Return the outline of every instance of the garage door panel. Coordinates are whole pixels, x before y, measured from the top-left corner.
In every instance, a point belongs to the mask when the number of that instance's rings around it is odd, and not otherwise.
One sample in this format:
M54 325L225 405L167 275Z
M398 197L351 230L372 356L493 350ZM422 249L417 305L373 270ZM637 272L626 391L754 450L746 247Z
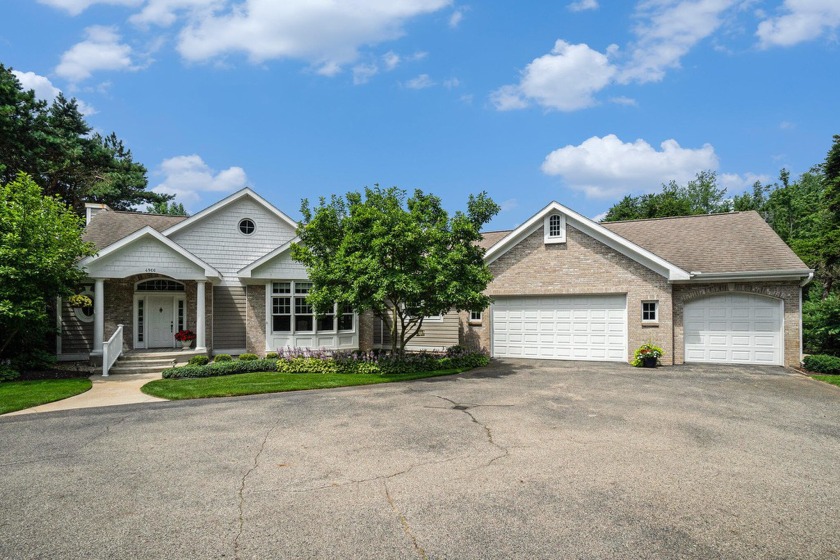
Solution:
M776 299L750 294L735 293L711 296L690 302L684 307L684 326L685 358L688 362L783 364L783 323L782 302Z
M627 337L625 299L624 295L612 296L567 296L528 298L499 298L493 306L493 321L494 355L501 357L533 357L549 359L569 359L625 361Z

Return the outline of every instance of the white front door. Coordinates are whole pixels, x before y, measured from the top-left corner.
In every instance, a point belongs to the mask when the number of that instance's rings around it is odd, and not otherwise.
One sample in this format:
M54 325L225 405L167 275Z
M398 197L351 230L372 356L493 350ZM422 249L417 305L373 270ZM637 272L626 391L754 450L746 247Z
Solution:
M155 296L149 295L146 299L147 329L147 348L166 348L175 346L174 332L174 308L172 296Z
M573 360L627 361L626 296L614 295L521 297L497 298L493 306L493 351L495 356L502 357Z

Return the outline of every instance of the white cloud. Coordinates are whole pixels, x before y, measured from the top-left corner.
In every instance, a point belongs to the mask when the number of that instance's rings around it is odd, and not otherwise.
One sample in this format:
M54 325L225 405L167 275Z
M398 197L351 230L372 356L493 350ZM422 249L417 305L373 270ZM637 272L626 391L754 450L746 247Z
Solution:
M609 56L615 53L617 47L611 45L605 54L592 49L586 44L569 44L562 40L557 40L551 52L534 60L523 69L519 84L503 86L491 94L491 100L498 110L522 109L533 102L543 107L565 111L573 111L594 105L596 101L593 95L609 84L616 72L616 67L609 61Z
M627 106L637 106L638 104L635 99L623 96L616 96L609 99L610 102L615 104Z
M307 60L323 74L334 75L340 68L356 60L360 46L376 44L403 36L403 24L411 18L437 11L449 5L452 0L359 0L355 2L313 2L309 0L246 0L224 12L194 12L179 35L178 50L185 59L192 61L205 61L233 53L243 53L256 62L272 59L291 58Z
M643 0L637 7L637 16L641 21L634 30L637 40L629 47L630 59L624 66L618 78L621 83L637 82L641 83L659 81L663 78L667 69L679 67L681 58L695 46L698 42L707 37L721 26L723 12L739 4L741 0Z
M24 90L33 90L37 98L50 103L57 97L61 90L53 85L47 77L39 75L33 72L21 72L13 69L12 72L21 84ZM91 115L96 113L96 110L90 105L81 100L76 99L79 110L83 115Z
M673 138L660 143L661 150L657 150L645 141L640 139L633 142L624 143L616 136L611 134L604 137L592 137L577 146L570 145L557 149L546 156L541 168L546 175L559 176L572 188L585 192L587 196L595 198L607 198L635 191L654 191L663 183L673 180L682 183L692 179L699 171L718 169L718 159L712 146L708 143L698 149L682 148Z
M840 26L840 3L836 0L784 0L784 13L777 17L767 18L759 23L756 33L761 47L766 48L773 46L788 46L815 39L823 35L826 31L835 30Z
M452 78L445 80L442 82L442 86L447 89L454 89L460 87L460 80L457 78Z
M382 57L386 70L390 71L396 68L399 64L401 60L401 56L391 51L390 51L385 54Z
M591 219L596 222L600 222L607 216L608 212L609 211L604 211L592 217Z
M56 69L58 75L73 82L79 82L91 76L93 72L103 70L131 70L136 69L131 59L132 51L131 47L120 42L120 36L113 27L99 26L92 26L85 29L86 39L72 47L62 55L61 60Z
M782 130L791 130L795 128L796 127L795 123L788 121L783 121L779 124L779 128Z
M573 12L576 12L599 9L599 5L597 0L578 0L567 5L567 9Z
M97 4L119 5L128 6L135 6L141 4L143 0L38 0L40 3L64 10L71 15L78 15L91 6Z
M211 17L213 13L224 8L227 0L148 0L141 11L133 15L129 19L133 24L141 26L156 25L164 27L170 26L176 22L180 14L186 14L189 19L195 19L203 17Z
M163 181L151 190L155 192L174 195L182 202L195 202L199 200L202 192L229 192L245 187L247 183L247 177L245 171L240 167L231 167L217 173L206 164L199 155L178 156L164 160L155 174L163 176Z
M451 15L448 22L449 27L453 29L457 28L463 19L466 8L462 8L454 11Z
M353 82L355 85L366 84L372 77L378 73L378 67L374 64L359 64L353 67Z
M410 80L404 84L406 88L413 89L423 89L431 87L437 84L433 81L428 74L421 74Z
M768 175L764 174L757 174L748 172L743 174L728 173L724 174L718 174L717 178L719 185L725 187L729 194L739 193L751 187L757 180L766 185L774 180Z

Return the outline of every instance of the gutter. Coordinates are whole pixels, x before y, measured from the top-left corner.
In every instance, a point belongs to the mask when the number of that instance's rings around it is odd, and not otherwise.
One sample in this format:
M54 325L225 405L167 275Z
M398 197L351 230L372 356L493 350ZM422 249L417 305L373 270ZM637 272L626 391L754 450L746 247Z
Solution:
M800 279L805 278L803 286L812 280L815 271L811 269L786 269L784 270L769 270L737 272L707 273L694 271L690 272L690 283L694 283L706 281L712 282L735 281L740 280L744 281L759 280L783 280Z
M800 283L800 287L804 287L806 286L813 280L814 276L814 272L812 270L805 279Z

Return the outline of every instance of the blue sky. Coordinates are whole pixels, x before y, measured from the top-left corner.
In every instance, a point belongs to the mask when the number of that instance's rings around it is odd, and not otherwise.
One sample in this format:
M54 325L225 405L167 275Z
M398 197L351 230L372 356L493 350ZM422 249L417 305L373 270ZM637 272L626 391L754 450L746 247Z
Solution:
M0 18L11 23L0 30L0 62L15 69L21 82L47 100L60 90L79 99L92 125L102 132L115 131L148 168L151 188L172 193L193 213L247 184L296 219L301 197L315 199L377 183L436 193L450 210L462 209L468 195L485 190L504 207L490 229L514 228L552 199L594 218L626 194L652 192L671 179L684 183L702 169L714 169L731 194L743 191L756 179L774 181L783 166L796 176L823 159L839 126L838 0L680 0L519 2L424 0L38 0L10 0L0 5Z

